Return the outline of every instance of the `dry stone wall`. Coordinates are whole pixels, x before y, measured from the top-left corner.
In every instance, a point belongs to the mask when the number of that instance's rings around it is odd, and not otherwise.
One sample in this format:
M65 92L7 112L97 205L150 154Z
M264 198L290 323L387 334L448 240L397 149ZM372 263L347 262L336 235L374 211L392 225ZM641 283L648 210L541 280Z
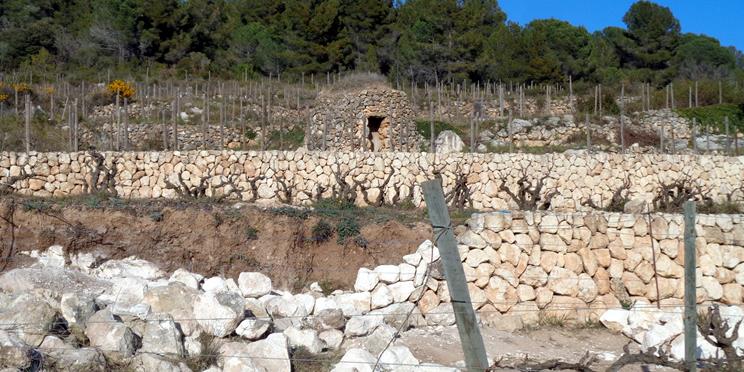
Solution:
M462 261L471 300L482 321L500 327L516 327L538 323L540 317L582 322L595 321L607 310L659 302L666 307L681 306L684 293L683 215L663 214L491 212L473 215L466 225L457 228L458 250ZM744 291L744 215L699 215L696 222L697 302L741 305ZM441 315L452 311L449 294L437 248L428 242L421 245L416 252L404 257L400 265L382 265L372 269L360 268L355 287L356 291L371 292L372 303L385 303L383 295L392 292L394 297L403 296L416 303L429 324L446 324L455 318Z
M110 169L118 196L128 198L174 198L179 194L166 184L195 186L203 182L207 186L206 195L221 196L235 188L240 199L267 203L288 202L298 205L307 205L320 196L329 197L343 183L356 188L358 204L365 204L360 187L368 188L368 198L374 201L383 189L385 201L410 201L416 206L424 206L419 184L440 172L446 192L453 188L458 175L465 177L471 194L474 208L483 210L520 209L500 186L516 191L516 181L524 174L533 179L545 177L545 191L556 190L550 209L558 211L587 210L581 203L590 198L598 205L607 205L616 189L629 179L631 197L640 201L652 201L661 183L670 183L687 175L709 191L708 195L715 199L724 199L732 193L735 200L739 198L744 177L744 157L636 154L632 155L569 153L545 155L513 154L449 154L445 156L423 153L409 153L309 152L301 150L290 152L219 151L103 153L105 166ZM14 188L24 195L45 196L64 196L84 193L92 177L94 160L89 152L67 153L4 153L0 154L0 185L24 173L36 176L14 183ZM102 173L98 182L104 182Z

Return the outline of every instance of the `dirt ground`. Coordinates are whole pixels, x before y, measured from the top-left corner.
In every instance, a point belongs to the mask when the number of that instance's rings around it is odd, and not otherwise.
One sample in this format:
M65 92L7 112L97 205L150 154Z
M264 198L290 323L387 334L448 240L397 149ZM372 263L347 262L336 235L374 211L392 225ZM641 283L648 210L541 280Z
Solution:
M555 359L576 363L589 351L598 355L598 360L591 366L598 371L607 367L622 354L623 347L631 340L622 335L615 334L604 328L581 328L541 327L537 329L508 332L496 330L488 327L482 327L481 332L489 359L502 358L507 361L528 357L535 361L545 361ZM464 359L456 326L446 327L412 329L401 334L401 342L408 347L419 360L449 366L453 366ZM621 371L671 371L670 369L641 365L625 366ZM633 343L630 350L637 351L637 344ZM497 369L497 371L512 371L509 369Z
M7 217L11 203L15 203L16 242L14 252L10 252L11 228L0 219L0 244L4 257L10 257L9 267L23 265L25 256L18 255L18 251L43 250L54 244L62 245L66 252L102 252L106 258L118 259L134 255L157 264L168 273L180 267L207 276L220 274L235 278L242 271L259 271L270 276L277 287L296 290L316 280L327 289L347 289L353 286L358 268L400 263L403 255L413 252L423 240L431 238L431 229L422 221L411 221L393 216L369 219L362 215L357 218L365 242L361 245L351 238L340 244L335 233L327 242L313 241L313 228L321 217L335 228L337 223L332 212L330 217L284 208L275 209L244 205L166 202L147 202L127 203L115 200L79 200L71 201L18 199L14 202L7 198L0 201L0 215Z

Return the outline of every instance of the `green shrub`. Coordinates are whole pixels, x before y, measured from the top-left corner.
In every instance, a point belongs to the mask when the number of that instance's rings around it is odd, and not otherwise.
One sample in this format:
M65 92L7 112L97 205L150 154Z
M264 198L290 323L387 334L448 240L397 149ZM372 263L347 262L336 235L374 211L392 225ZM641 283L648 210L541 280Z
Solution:
M434 120L434 139L443 131L448 130L455 132L459 136L463 136L464 132L459 128L455 126L450 123ZM432 137L430 136L431 126L431 121L422 119L416 121L416 128L419 134L421 134L424 138L428 140Z
M161 222L164 218L164 216L162 212L160 211L154 211L149 214L150 219L155 222Z
M258 238L258 229L252 226L248 226L245 232L246 238L248 241L255 240Z
M276 215L280 215L298 219L304 220L308 218L310 214L308 210L292 207L283 206L285 207L280 207L269 209L270 212Z
M354 244L361 248L367 248L369 244L368 240L363 236L361 234L354 237Z
M728 117L729 121L729 128L732 134L738 127L739 131L744 131L744 104L739 105L729 104L723 104L721 105L705 106L703 107L678 109L678 114L691 120L694 118L700 126L710 125L712 129L723 133L725 118Z
M37 212L35 213L45 212L51 209L51 204L43 200L30 199L32 200L27 200L23 202L23 210L27 212Z
M317 244L322 243L328 241L332 237L334 232L332 226L325 221L321 219L313 226L312 231L312 240Z
M357 237L360 233L360 227L356 219L347 217L342 219L339 221L336 229L338 234L337 235L337 240L339 244L343 243L349 238Z

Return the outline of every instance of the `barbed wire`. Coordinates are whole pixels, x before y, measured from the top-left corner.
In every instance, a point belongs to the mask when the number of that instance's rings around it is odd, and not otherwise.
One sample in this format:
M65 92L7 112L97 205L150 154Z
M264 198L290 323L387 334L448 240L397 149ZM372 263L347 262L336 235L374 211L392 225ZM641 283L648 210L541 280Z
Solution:
M588 304L581 306L568 305L554 306L547 305L541 309L513 308L507 311L493 310L481 310L481 306L489 304L494 305L502 305L514 307L526 303L511 301L471 301L470 304L478 306L477 314L499 313L508 315L513 312L520 313L545 313L561 311L592 312L600 310L626 310L632 312L666 314L684 314L683 310L677 311L673 309L683 309L684 305L670 304L638 303L628 307L618 306L592 306ZM182 322L199 322L235 320L237 317L228 317L200 318L194 317L186 318L160 317L158 318L137 318L138 322L152 323L165 321ZM306 315L274 316L248 316L241 320L265 320L272 321L284 319L290 319L310 320L318 318L323 319L326 315L312 314ZM344 318L401 317L408 316L409 311L398 313L372 313L344 315ZM15 322L11 323L0 323L0 330L21 330L25 327L39 327L39 322L28 323ZM449 310L447 311L430 311L426 313L419 313L415 315L426 317L432 315L453 315L460 312ZM87 324L126 324L117 320L91 320L83 323ZM740 315L734 314L725 315L731 318L744 318L744 312ZM709 308L709 304L697 304L695 308L702 309ZM728 306L742 306L744 303L736 303ZM452 302L442 302L439 304L448 304ZM408 318L402 322L407 323ZM157 316L160 313L152 313ZM399 320L393 320L396 324ZM60 322L55 324L65 324Z

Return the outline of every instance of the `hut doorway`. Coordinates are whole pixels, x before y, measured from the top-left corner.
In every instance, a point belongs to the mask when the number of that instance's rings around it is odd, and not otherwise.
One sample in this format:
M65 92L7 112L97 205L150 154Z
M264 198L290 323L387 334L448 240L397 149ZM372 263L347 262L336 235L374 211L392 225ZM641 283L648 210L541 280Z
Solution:
M380 116L369 116L367 119L368 139L369 143L369 150L374 152L382 150L383 146L383 141L381 133L381 128L386 117Z

